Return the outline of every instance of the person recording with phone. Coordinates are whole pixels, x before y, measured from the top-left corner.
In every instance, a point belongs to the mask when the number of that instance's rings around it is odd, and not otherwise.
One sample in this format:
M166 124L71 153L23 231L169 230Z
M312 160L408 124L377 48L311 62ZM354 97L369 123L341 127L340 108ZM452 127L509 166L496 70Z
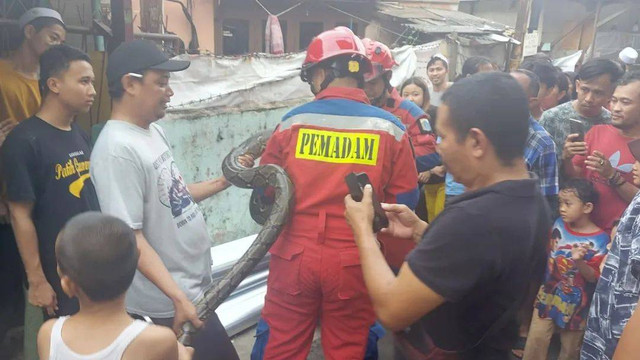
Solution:
M621 67L611 60L599 58L590 60L581 67L576 82L577 99L560 105L544 112L539 122L549 133L556 145L559 163L562 162L562 150L567 137L570 133L570 119L577 119L583 122L586 132L593 126L601 124L607 124L611 122L611 113L605 108L609 103L617 82L623 74ZM560 175L560 183L567 177L561 170Z
M602 200L601 205L595 209L592 215L592 219L596 225L610 232L613 226L613 222L618 219L638 191L638 187L633 184L631 170L635 161L628 148L627 143L640 137L640 106L636 103L640 101L640 71L626 74L617 87L612 98L612 124L596 125L584 135L584 140L580 142L582 133L578 120L570 119L570 126L575 133L569 134L563 148L562 156L565 173L571 177L583 177L593 182Z
M474 75L456 82L443 96L438 112L437 132L443 140L438 144L438 151L455 180L463 184L468 191L454 199L430 225L420 219L407 206L382 203L389 225L382 233L413 240L418 245L406 258L397 276L392 272L376 242L376 235L373 230L374 210L371 185L364 186L362 201L356 202L350 194L345 197L345 216L352 229L358 250L365 282L377 317L386 328L396 332L396 342L406 358L471 359L507 358L518 334L517 316L526 301L532 300L539 288L545 270L550 214L536 180L530 178L523 157L528 131L529 110L526 95L518 83L508 74L495 72ZM506 132L512 136L502 136Z

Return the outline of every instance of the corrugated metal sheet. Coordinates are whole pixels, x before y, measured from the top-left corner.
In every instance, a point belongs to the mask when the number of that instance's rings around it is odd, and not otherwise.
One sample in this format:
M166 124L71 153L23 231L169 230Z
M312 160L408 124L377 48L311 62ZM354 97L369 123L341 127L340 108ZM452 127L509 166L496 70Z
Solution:
M458 11L428 8L424 6L417 6L405 7L399 4L379 3L378 8L379 13L393 18L406 20L402 25L406 26L424 33L448 33L473 34L502 33L509 28L506 25Z

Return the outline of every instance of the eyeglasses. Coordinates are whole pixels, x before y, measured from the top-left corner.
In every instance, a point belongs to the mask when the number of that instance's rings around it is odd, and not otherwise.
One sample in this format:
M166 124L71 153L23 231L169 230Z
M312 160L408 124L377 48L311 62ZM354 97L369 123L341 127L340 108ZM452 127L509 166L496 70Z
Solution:
M136 73L132 72L127 73L126 75L141 79L143 78L143 75L141 74Z

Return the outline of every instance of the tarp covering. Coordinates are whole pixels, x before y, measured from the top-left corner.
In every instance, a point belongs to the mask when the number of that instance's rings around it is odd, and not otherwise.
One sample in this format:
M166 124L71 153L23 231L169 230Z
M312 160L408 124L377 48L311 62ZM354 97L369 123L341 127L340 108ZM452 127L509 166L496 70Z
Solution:
M576 64L579 62L582 56L582 49L572 54L565 57L555 59L553 62L554 65L561 68L563 72L571 71L575 71Z
M187 70L171 74L171 85L175 93L170 104L169 118L197 118L212 114L267 109L294 105L309 100L313 96L307 84L299 79L300 67L305 57L304 53L280 55L257 54L240 57L219 57L208 55L181 55L179 59L189 59L193 63ZM416 46L406 46L392 50L395 58L399 65L395 68L391 82L396 87L416 73L426 78L426 63L432 55L439 51L439 42Z

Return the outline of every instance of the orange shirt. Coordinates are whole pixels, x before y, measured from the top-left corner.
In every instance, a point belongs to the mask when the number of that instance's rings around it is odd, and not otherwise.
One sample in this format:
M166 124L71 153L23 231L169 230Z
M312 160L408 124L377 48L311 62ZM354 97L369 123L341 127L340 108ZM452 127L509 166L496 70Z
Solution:
M28 118L35 114L39 110L41 103L41 95L39 89L38 80L30 79L15 71L11 62L5 59L0 59L0 121L8 119L12 119L19 122ZM4 201L6 197L4 182L2 178L2 170L0 167L0 224L7 222L8 209Z
M6 60L0 60L0 98L0 121L10 118L19 122L34 115L40 107L41 101L41 97L39 89L38 80L29 79L14 70L12 64Z

